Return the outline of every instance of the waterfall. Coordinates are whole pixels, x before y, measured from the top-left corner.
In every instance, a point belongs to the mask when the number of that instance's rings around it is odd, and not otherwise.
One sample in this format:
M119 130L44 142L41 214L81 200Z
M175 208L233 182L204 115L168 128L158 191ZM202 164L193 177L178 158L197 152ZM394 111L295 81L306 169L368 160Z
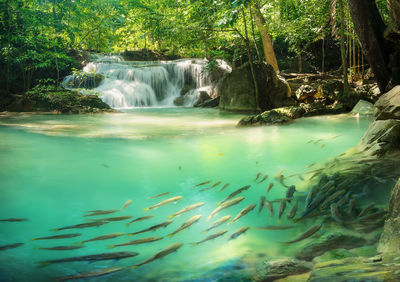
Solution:
M80 87L82 85L91 85L93 90L99 93L103 101L114 108L144 107L159 106L174 106L174 99L181 95L182 90L188 93L185 97L184 102L184 106L193 106L200 91L211 91L211 81L209 73L203 71L207 61L198 59L184 59L172 61L153 61L149 62L137 61L125 61L119 56L104 56L96 55L93 61L89 63L83 68L83 72L80 76L74 75L67 76L64 80L63 85L68 88ZM95 76L100 80L96 85L93 81L85 81L86 84L76 83L77 78L89 80ZM85 93L85 89L80 89L81 93ZM229 72L229 66L225 66Z

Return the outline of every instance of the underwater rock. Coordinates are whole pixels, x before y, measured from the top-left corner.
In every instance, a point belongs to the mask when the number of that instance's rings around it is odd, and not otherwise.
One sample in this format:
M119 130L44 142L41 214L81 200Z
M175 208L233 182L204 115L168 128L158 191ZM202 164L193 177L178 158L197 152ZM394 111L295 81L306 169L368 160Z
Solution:
M348 250L343 248L338 248L340 249L336 249L328 251L319 256L315 257L313 260L314 263L316 263L333 260L340 259L342 259L350 257L357 257L353 253Z
M337 282L352 281L400 281L400 269L399 271L400 253L383 256L378 256L370 258L359 257L340 259L342 260L334 260L325 262L317 263L314 267L308 281L311 282L320 282L333 281Z
M347 249L351 249L357 247L363 246L367 243L366 239L362 236L358 234L351 232L346 232L345 234L345 230L339 232L335 232L329 233L311 241L305 245L296 253L295 257L302 260L311 261L313 258L321 255L328 251L342 248Z
M389 205L389 218L385 222L384 228L379 242L378 249L379 252L400 252L400 235L399 237L400 231L400 177L392 192L391 197Z
M288 113L279 110L280 108L272 110L271 110L255 116L251 116L245 117L240 120L237 126L258 125L277 124L281 124L286 123L294 119L290 117Z
M373 115L375 110L375 108L373 104L369 102L362 100L360 100L356 105L351 112L352 114L357 115L355 114L364 115Z
M375 105L378 110L377 116L377 120L381 120L392 119L400 120L400 85L393 88L393 89L386 93L381 96L375 104Z
M273 258L268 258L258 265L256 269L256 274L255 281L272 281L292 275L300 274L308 272L313 268L311 263L288 257L279 257L281 258L271 257Z
M216 88L218 93L221 98L219 106L220 110L240 112L256 112L257 108L253 80L249 64L247 63L229 73L224 75L217 84ZM261 110L265 110L286 105L288 99L290 99L290 88L287 82L277 76L271 65L258 63L254 65L259 94L259 102Z

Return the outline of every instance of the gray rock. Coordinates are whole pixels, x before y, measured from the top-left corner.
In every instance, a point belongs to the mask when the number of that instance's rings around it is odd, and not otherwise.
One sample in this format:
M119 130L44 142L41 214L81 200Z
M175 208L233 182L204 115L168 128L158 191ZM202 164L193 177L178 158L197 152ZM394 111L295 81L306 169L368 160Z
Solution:
M218 107L220 101L220 97L218 95L218 97L211 99L210 99L206 101L201 104L197 105L197 107L205 107L207 108Z
M315 257L313 260L314 263L316 263L333 260L337 259L341 259L350 257L354 257L357 255L355 255L351 252L349 250L342 248L338 248L340 249L336 249L328 251L319 256Z
M286 123L292 120L301 114L302 109L298 107L292 110L289 108L279 108L272 110L264 112L258 115L245 117L239 121L238 126L260 125L277 124L281 124Z
M395 119L400 120L400 85L393 88L393 89L381 96L375 104L375 106L378 110L377 116L377 120Z
M206 91L200 91L198 95L198 97L194 104L195 107L200 105L206 101L212 99Z
M278 258L269 258L265 260L260 264L256 268L256 274L255 281L272 281L292 275L300 274L308 272L312 269L312 264L308 262L298 260L294 258L286 257L282 257Z
M317 94L318 90L318 89L309 85L301 85L299 89L297 89L296 93L296 97L297 99L302 101L312 97L313 99L316 94Z
M356 105L351 112L352 114L367 115L373 115L375 111L375 108L373 104L369 102L362 100L360 100Z
M329 233L311 241L305 245L296 253L295 258L303 260L311 261L314 257L319 256L328 251L341 248L349 249L362 246L366 244L366 240L360 235L355 233L350 232L344 233L344 230L340 232L335 232Z

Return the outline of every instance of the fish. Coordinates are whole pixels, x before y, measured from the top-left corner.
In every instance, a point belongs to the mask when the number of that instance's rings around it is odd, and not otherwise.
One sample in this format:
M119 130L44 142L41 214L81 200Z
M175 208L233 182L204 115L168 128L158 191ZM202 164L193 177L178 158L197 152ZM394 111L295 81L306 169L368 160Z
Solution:
M330 206L331 216L336 222L343 225L343 224L348 223L346 224L353 223L352 221L348 221L346 222L342 219L340 214L339 211L337 204L331 204Z
M126 226L129 227L129 225L135 222L137 222L149 219L155 217L153 216L142 216L144 217L140 217L133 220L128 223L126 223Z
M211 235L210 235L204 239L198 242L192 243L192 245L198 245L207 241L212 240L219 237L224 235L224 234L228 232L228 230L222 230L218 232Z
M248 226L245 226L236 231L230 236L228 240L231 240L235 239L246 232L249 228Z
M123 267L112 267L108 268L98 269L91 271L74 275L71 275L63 277L57 278L57 281L63 281L80 279L96 277L100 277L106 275L108 275L112 273L118 272L124 269Z
M209 179L208 181L202 182L194 186L195 188L198 187L211 183L211 182Z
M251 211L256 207L256 204L253 204L249 205L240 211L238 215L229 223L232 224L237 221L237 220L245 215Z
M36 240L40 240L63 239L76 237L81 236L81 233L74 233L72 234L67 234L51 236L45 237L34 238L30 239L33 241Z
M8 218L6 219L0 219L0 222L19 222L28 221L28 219L26 218Z
M176 230L168 235L166 236L171 237L172 237L183 230L190 227L190 226L199 221L202 216L203 215L195 215L185 222Z
M231 183L227 183L219 190L220 192L227 188L230 184Z
M265 205L266 198L265 196L261 196L260 198L259 205L258 214L260 214L260 213L264 207Z
M121 211L128 207L132 202L132 200L128 199L130 200L127 200L124 204L121 209Z
M236 190L230 194L223 200L220 202L216 204L219 205L223 203L237 195L250 188L251 186L249 185L245 185L247 186L244 186Z
M219 153L218 156L220 156L224 155L224 153Z
M283 199L280 203L278 217L278 219L281 219L282 216L286 208L287 203L286 205L287 200Z
M270 213L272 219L273 215L273 206L271 202L267 200L264 202L265 206Z
M102 163L102 166L106 168L109 168L109 165Z
M297 198L295 203L287 214L287 216L286 214L287 219L293 219L295 217L298 207L298 201Z
M176 216L178 216L186 212L188 212L192 210L200 207L204 205L206 203L204 202L201 202L194 204L183 209L171 215L170 214L170 218L172 218Z
M212 219L211 218L222 210L234 205L238 204L239 203L243 200L244 200L244 197L238 197L224 203L212 211L208 218L208 219Z
M356 200L355 199L351 199L349 202L348 213L351 215L353 215L355 211L356 204Z
M320 230L322 226L322 224L318 225L315 225L313 226L297 238L291 241L285 242L283 243L288 244L295 243L303 240L311 236Z
M310 168L316 164L314 163L312 163L308 165L307 164L306 168Z
M101 219L94 219L96 220L92 219L92 220L97 221L103 221L107 222L120 221L126 220L132 218L132 216L122 216L118 217L105 218Z
M102 225L108 224L108 222L106 221L93 221L95 222L91 222L83 223L75 225L67 226L59 228L52 229L52 231L59 231L69 229L77 229L93 227L98 227Z
M279 199L275 199L271 201L269 202L271 203L279 203L285 200L286 201L292 200L294 198L277 198Z
M163 192L165 193L158 194L149 198L150 199L152 199L164 196L170 194L170 192Z
M361 217L365 215L371 210L373 209L375 205L374 204L373 202L372 204L371 204L362 210L358 216Z
M79 249L85 247L84 245L74 245L70 246L64 246L48 247L37 247L34 249L43 250L56 250L54 251L70 250Z
M268 175L266 175L258 182L256 183L259 184L265 181L268 177Z
M211 186L206 188L204 188L200 190L201 192L213 189L214 188L220 184L221 184L221 181L219 181L217 182Z
M294 228L297 227L293 225L289 225L283 226L284 225L281 225L277 226L266 226L256 227L252 227L252 229L263 230L270 230L274 231L279 230L285 230Z
M226 215L228 216L225 216L214 222L211 227L208 228L204 231L201 233L205 233L217 227L230 220L232 216L230 215Z
M79 244L83 244L89 242L102 240L106 240L116 238L125 235L125 233L118 232L116 233L115 233L104 235L89 239L79 242Z
M221 181L219 181L217 182L210 187L213 188L221 184Z
M291 185L288 189L286 193L286 198L292 198L296 190L295 186L293 185ZM288 200L289 204L291 201L292 200Z
M346 195L339 200L336 204L339 206L337 207L341 207L346 203L347 203L348 200L351 194L349 191L347 194L346 192Z
M118 211L120 210L92 210L94 211L89 211L90 214L85 215L85 217L92 216L103 215L117 212Z
M19 247L25 244L23 243L13 243L15 244L4 245L0 246L0 251L2 251L15 248Z
M327 207L330 203L346 193L346 190L340 190L336 192L331 195L325 199L325 200L320 206L321 209L323 209Z
M272 188L273 188L274 184L275 183L270 183L267 189L266 193L267 195Z
M136 232L127 234L129 235L127 236L133 236L138 234L147 232L152 231L154 231L160 228L164 228L166 227L173 222L172 220L168 220L156 225L155 225L143 230Z
M316 195L318 191L318 186L316 185L312 187L308 194L305 203L306 201L306 207L309 207L312 201Z
M91 262L109 260L118 260L126 258L133 257L139 255L139 253L135 252L113 252L109 253L102 253L98 254L81 256L64 258L38 262L40 267L43 267L52 264L69 262L82 261L87 261Z
M136 265L131 266L130 268L135 269L143 265L164 257L170 254L175 252L180 248L181 248L183 244L181 243L175 243L165 248L158 252L154 255L148 259Z
M278 171L274 176L275 179L279 179L284 171L286 170L282 169Z
M263 174L260 172L258 172L255 179L254 180L255 183L261 176Z
M163 201L155 205L144 209L145 211L149 211L149 210L158 208L159 207L167 204L172 202L176 202L182 199L182 196L176 196L171 198L170 198Z
M161 240L164 238L162 237L146 237L148 238L143 238L135 240L130 241L125 243L116 244L108 246L108 248L112 248L124 246L140 244L148 243L156 241Z

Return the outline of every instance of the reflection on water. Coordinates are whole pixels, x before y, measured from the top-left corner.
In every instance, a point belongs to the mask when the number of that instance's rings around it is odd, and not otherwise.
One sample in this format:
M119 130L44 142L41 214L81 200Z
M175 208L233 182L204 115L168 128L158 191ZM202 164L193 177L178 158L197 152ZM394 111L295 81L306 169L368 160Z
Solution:
M357 143L370 121L345 115L302 119L288 125L247 128L235 128L240 116L220 113L212 109L151 109L133 110L116 114L82 115L39 115L35 114L9 115L0 117L0 173L1 205L0 218L29 218L28 222L0 222L0 245L22 242L24 246L0 252L0 271L3 281L43 281L101 268L135 265L142 262L169 245L179 242L185 243L178 251L161 260L144 265L134 270L126 270L97 279L103 281L115 281L127 279L182 281L199 278L212 279L252 265L258 256L290 254L296 248L284 246L279 242L291 240L307 229L313 222L300 225L293 229L275 231L251 229L236 239L228 241L229 236L243 226L288 225L285 214L281 220L277 220L278 206L274 206L275 214L272 220L266 208L257 216L258 207L232 224L226 223L206 233L201 233L216 220L226 215L234 217L245 207L251 204L258 204L260 196L265 196L268 185L273 182L274 186L266 198L270 200L284 197L286 190L273 176L282 168L285 175L305 172L308 165L336 156ZM173 218L173 223L154 232L140 234L132 237L122 236L107 240L88 242L84 248L67 251L47 251L34 248L72 245L81 241L116 232L133 233L168 220L170 215L186 207L199 202L206 202L203 206ZM49 229L88 222L85 211L119 209L130 198L133 203L122 211L96 218L127 216L140 217L152 214L152 218L126 225L129 220L111 222L99 227L53 232ZM138 251L138 256L117 261L102 261L89 264L82 262L63 263L37 268L38 261L115 251ZM217 207L216 203L243 185L253 185L250 189L241 193L246 198L241 203L224 210L211 220L206 218ZM158 235L164 239L150 243L109 249L107 246ZM188 219L197 214L203 215L199 221L171 238L165 236L178 228ZM81 232L79 237L57 240L30 241L30 238ZM182 200L167 204L151 211L143 211L147 207L174 196L183 196ZM190 245L220 230L229 230L224 236L196 246ZM213 183L222 182L216 187L203 192L193 186L209 180ZM267 180L259 184L253 182L258 172L269 175ZM286 178L287 184L297 184L299 177ZM165 192L170 194L154 199L148 198ZM231 184L221 192L220 188L227 183Z

